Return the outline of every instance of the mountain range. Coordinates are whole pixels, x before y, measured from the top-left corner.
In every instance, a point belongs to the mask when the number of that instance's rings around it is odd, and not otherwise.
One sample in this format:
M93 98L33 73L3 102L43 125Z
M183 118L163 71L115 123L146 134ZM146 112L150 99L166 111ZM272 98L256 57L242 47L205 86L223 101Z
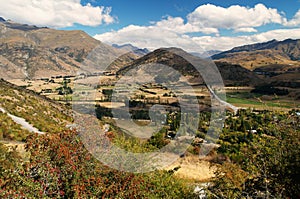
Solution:
M235 64L239 64L248 69L253 70L257 68L268 66L275 64L286 65L290 65L290 67L300 67L300 39L294 40L288 39L283 41L272 40L264 43L259 43L247 45L236 47L228 51L225 51L218 54L213 55L212 59L226 62Z
M192 55L197 56L203 58L208 58L214 55L221 53L223 51L217 50L211 50L207 51L203 52L204 53L191 52Z
M150 51L146 48L144 48L142 49L132 45L133 44L125 44L123 45L113 44L112 47L125 50L125 51L132 52L138 56L143 56L149 53Z
M1 72L0 77L5 79L26 78L30 79L48 77L60 75L75 75L80 70L91 73L107 71L120 74L129 69L138 65L156 62L170 66L182 73L190 76L199 77L199 75L191 65L171 51L163 48L151 52L147 49L140 49L130 44L121 45L115 44L111 46L103 43L91 37L83 31L73 30L74 31L57 30L44 27L40 27L17 23L0 18L0 68ZM212 57L224 80L227 85L257 85L265 82L270 83L276 83L276 85L287 85L279 83L289 81L296 82L300 82L299 76L300 72L300 40L295 40L290 39L282 41L273 40L263 43L259 43L237 47L225 52L211 51ZM190 53L191 56L200 57L204 56L198 54Z
M7 79L12 78L35 78L48 77L58 75L75 75L77 70L80 68L82 63L89 53L97 47L98 48L104 49L110 53L121 54L117 49L103 43L91 37L83 31L75 30L70 31L58 30L43 27L43 28L21 24L10 21L6 21L2 18L0 22L0 70L2 71L0 77Z
M213 62L209 60L200 58L187 53L181 49L175 48L162 48L154 51L140 58L135 60L127 65L123 67L118 70L117 74L122 75L134 68L140 66L156 63L168 66L174 69L184 76L188 77L191 83L203 84L205 83L204 79L203 74L200 74L203 69L209 71L213 64L215 64L221 75L226 86L227 85L243 86L254 85L258 85L264 82L255 73L236 64L231 64L224 62ZM200 67L200 72L194 67L192 63L198 64L198 67ZM188 60L183 56L188 56Z

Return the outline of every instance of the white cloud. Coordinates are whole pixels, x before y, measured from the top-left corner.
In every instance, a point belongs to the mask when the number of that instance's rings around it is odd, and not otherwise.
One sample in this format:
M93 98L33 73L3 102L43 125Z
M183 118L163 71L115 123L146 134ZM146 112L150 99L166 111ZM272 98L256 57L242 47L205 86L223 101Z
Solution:
M113 43L122 44L130 43L137 46L142 47L146 47L151 50L155 50L158 46L161 47L165 47L180 46L183 44L189 46L195 45L194 43L188 36L176 33L172 30L167 29L163 29L156 26L141 26L131 25L117 31L108 32L103 34L95 35L94 37L99 40L106 43L113 44Z
M195 41L194 42L201 46L207 50L216 50L214 49L223 50L228 50L234 47L248 44L265 42L269 41L273 39L279 40L283 40L291 38L292 39L299 39L300 37L300 28L295 28L297 29L283 29L273 30L265 32L247 36L227 37L219 37L209 36L197 37L191 38Z
M210 4L206 4L198 7L191 13L187 16L188 22L194 26L198 26L200 29L203 28L227 29L231 29L237 32L239 31L244 32L255 31L254 27L259 27L266 24L271 23L283 24L287 20L276 10L278 9L268 8L262 4L258 4L253 8L249 8L237 5L229 6L231 7L225 8L221 7Z
M103 42L111 44L115 43L119 44L123 44L130 43L141 48L148 48L152 50L163 47L178 47L183 49L189 52L196 52L203 53L204 50L208 51L209 50L228 50L232 48L237 46L268 41L273 39L282 40L290 38L295 39L300 39L300 28L290 29L281 29L273 30L261 33L257 33L253 35L239 36L234 37L224 36L207 36L193 37L182 34L177 34L172 31L166 30L161 30L152 26L151 27L137 26L129 26L125 28L118 31L110 32L95 36L95 38Z
M219 32L217 28L209 27L203 27L189 23L185 23L184 21L185 20L180 17L176 17L174 18L170 16L166 17L168 18L162 20L155 23L154 24L157 28L169 30L173 31L177 33L186 33L201 32L206 34L210 34L214 33L216 34Z
M22 23L27 23L36 25L40 26L61 27L66 27L74 25L76 23L83 25L91 26L95 26L99 25L103 23L110 23L114 22L114 18L110 15L111 9L110 7L104 7L100 6L94 7L90 4L84 5L84 6L80 4L80 0L16 0L12 1L4 0L0 0L1 8L0 15L7 19L10 19Z
M284 24L287 26L293 26L291 27L296 26L300 26L300 8L298 11L291 20Z
M259 32L254 28L249 28L251 27L247 28L238 28L233 31L236 32L249 32L247 33L254 32Z
M200 6L187 16L186 20L180 17L174 17L168 16L157 22L152 22L150 26L143 26L131 25L116 31L108 32L103 34L95 35L95 38L106 43L113 44L113 43L122 44L130 43L141 48L148 48L152 50L163 47L179 47L190 52L196 52L203 53L202 49L209 50L228 50L236 46L259 42L265 42L273 39L282 40L289 38L300 38L300 28L290 29L281 29L269 31L260 34L255 28L271 23L281 24L283 27L288 25L295 26L300 23L300 9L292 20L288 21L283 14L272 8L268 8L262 4L258 4L252 8L244 7L236 5L224 8L209 4ZM219 33L225 29L231 30L236 33L238 32L251 33L250 35L234 36L219 36ZM187 33L200 33L206 36L193 36Z

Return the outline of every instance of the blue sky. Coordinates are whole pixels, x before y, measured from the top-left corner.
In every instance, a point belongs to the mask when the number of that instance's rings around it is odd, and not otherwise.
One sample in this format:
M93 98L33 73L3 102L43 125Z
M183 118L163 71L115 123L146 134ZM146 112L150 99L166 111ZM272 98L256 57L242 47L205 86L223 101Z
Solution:
M253 0L249 1L243 0L228 0L224 1L218 0L213 1L199 0L153 0L149 1L137 0L62 0L55 1L51 0L0 0L1 6L0 16L17 22L49 27L66 30L81 29L97 39L106 43L111 44L115 43L120 44L130 43L142 48L146 47L151 50L161 47L180 47L188 51L201 52L204 50L226 50L239 45L267 41L273 39L282 40L288 38L300 38L300 0L292 0L288 1L276 0L267 0L263 1Z
M93 35L98 33L102 33L113 29L115 30L132 24L137 25L148 25L152 21L159 21L165 16L169 15L175 17L179 16L184 18L190 13L194 11L197 7L206 4L213 4L217 6L226 7L234 5L239 5L247 7L254 7L256 4L261 3L268 7L273 8L277 8L279 12L284 12L287 18L292 18L296 12L300 9L300 0L293 0L285 2L281 0L268 0L264 1L254 0L249 1L245 0L217 0L213 1L191 0L153 0L149 1L137 0L102 0L98 1L94 0L85 0L81 1L82 6L90 3L95 6L103 6L112 7L112 11L111 14L118 17L118 23L111 24L108 26L103 26L94 28L92 27L84 27L76 26L84 29L88 32ZM266 26L265 29L270 29L271 27Z

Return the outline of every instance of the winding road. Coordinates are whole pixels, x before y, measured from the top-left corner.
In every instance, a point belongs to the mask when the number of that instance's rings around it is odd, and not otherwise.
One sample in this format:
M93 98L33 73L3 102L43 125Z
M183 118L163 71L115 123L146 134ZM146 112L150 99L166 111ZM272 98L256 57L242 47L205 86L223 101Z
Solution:
M217 96L214 92L211 87L207 86L208 89L215 99L217 100L226 107L234 111L235 115L239 109L239 108L225 101L224 101Z

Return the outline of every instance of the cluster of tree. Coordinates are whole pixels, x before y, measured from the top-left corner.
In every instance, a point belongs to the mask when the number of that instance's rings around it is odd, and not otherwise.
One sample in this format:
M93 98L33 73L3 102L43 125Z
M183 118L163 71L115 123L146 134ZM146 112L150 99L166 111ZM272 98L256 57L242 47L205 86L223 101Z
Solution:
M110 108L108 108L98 105L96 105L95 108L96 117L100 120L104 117L113 117L113 116L112 112Z
M103 88L102 93L105 97L106 98L102 101L111 102L112 100L113 90L111 89L104 89Z
M280 87L286 87L295 88L299 88L300 86L300 82L295 81L291 81L290 80L286 81L274 81L273 80L272 85Z
M135 107L142 108L146 108L146 103L143 102L138 100L131 100L128 102L128 106L131 108Z
M160 149L168 144L169 144L170 141L167 139L166 138L167 134L167 130L166 128L162 128L161 130L149 138L151 139L148 140L148 144L152 145L153 146L157 149Z
M267 95L275 95L273 94L280 95L288 95L289 93L288 89L284 89L276 88L271 85L263 85L261 86L257 86L250 92L255 93Z
M243 129L238 130L232 129L232 125L224 131L220 137L220 143L221 147L217 150L219 154L228 157L222 161L217 170L216 175L211 184L208 190L210 198L300 198L300 174L299 170L300 166L300 152L299 148L300 140L300 130L299 126L300 118L292 112L286 113L275 113L266 111L254 114L247 110L240 113L236 120L240 120L236 126L238 128L244 125L241 120L248 121L250 127L254 125L258 126L263 125L263 131L254 133ZM235 119L231 118L231 123Z
M62 85L63 86L56 89L57 90L59 95L68 95L73 93L73 89L72 91L71 87L68 86L68 83L70 83L70 80L69 79L65 79L64 81L63 79Z

